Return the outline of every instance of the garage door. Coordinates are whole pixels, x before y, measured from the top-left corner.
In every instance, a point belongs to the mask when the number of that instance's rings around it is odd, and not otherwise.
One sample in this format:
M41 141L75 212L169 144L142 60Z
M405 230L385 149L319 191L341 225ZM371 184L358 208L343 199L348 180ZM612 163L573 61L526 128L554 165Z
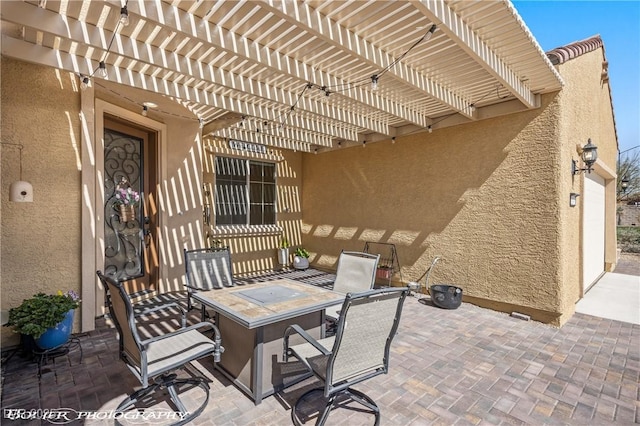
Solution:
M583 288L585 292L604 271L605 259L604 253L605 249L605 200L604 179L592 172L585 174L583 202Z

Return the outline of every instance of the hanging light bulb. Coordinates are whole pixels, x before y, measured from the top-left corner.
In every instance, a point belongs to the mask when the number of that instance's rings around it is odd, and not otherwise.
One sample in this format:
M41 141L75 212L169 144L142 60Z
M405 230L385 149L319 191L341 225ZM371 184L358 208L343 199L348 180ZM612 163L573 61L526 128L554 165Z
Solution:
M88 86L90 81L88 76L81 76L81 80L80 89L82 90L86 90Z
M428 129L428 133L432 133L432 127L430 124L427 129Z
M10 143L2 142L3 145L17 146L19 150L20 162L20 168L19 181L15 181L11 183L10 188L9 200L13 202L33 202L33 188L30 182L22 180L22 153L23 145L19 144Z
M364 140L362 144L362 147L365 148L366 148L366 140Z
M371 78L372 82L371 89L372 91L376 91L378 88L378 75L373 75Z
M99 66L98 72L101 77L106 78L108 74L107 75L106 65L104 61L100 61Z
M141 115L146 117L148 114L148 107L145 105L143 105L142 113L143 114Z
M425 36L424 41L426 41L430 40L437 28L438 27L434 24L433 24L428 31L428 32Z
M128 26L129 24L129 18L127 6L125 4L125 6L121 8L120 15L120 22L122 26Z
M395 135L391 140L392 144L395 144L396 139Z

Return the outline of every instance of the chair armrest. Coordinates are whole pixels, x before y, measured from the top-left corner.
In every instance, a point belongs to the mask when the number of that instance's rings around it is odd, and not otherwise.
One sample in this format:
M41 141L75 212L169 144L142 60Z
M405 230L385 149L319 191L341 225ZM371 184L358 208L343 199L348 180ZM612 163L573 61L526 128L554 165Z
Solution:
M332 354L314 338L297 324L294 324L287 327L284 334L283 343L283 358L286 363L290 354L289 345L289 338L291 334L296 333L300 335L304 339L325 356Z
M146 349L150 343L158 341L183 333L193 330L196 330L205 327L212 329L214 333L213 340L215 345L214 356L214 362L220 362L220 356L225 350L221 343L221 336L218 328L211 322L204 321L187 327L185 327L170 333L165 334L160 336L156 336L145 340L141 342L142 346Z

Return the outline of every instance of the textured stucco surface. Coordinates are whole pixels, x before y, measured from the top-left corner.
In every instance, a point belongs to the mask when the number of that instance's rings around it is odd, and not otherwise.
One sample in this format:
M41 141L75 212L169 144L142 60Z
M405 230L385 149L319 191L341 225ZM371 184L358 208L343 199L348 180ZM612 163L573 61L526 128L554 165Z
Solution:
M393 144L389 141L304 158L303 201L304 242L315 254L314 263L322 267L332 268L341 249L359 250L367 240L396 243L404 281L414 280L421 276L436 255L443 259L432 272L430 284L449 283L463 287L465 295L483 300L524 307L549 321L559 309L558 281L559 265L558 216L559 204L556 178L552 172L558 160L557 127L551 126L558 114L552 96L546 96L540 110L400 138Z
M563 201L561 220L562 238L560 266L562 270L559 286L561 290L561 307L563 314L562 323L575 312L575 303L582 297L581 256L581 223L583 204L580 198L576 209L568 206L569 194L573 192L582 194L584 185L584 173L574 176L570 172L571 159L579 160L580 156L577 150L577 145L584 146L590 138L598 148L598 162L611 171L616 171L617 145L610 94L608 83L601 78L605 59L603 48L584 54L557 67L565 82L565 86L558 96L559 107L562 112L560 120L561 145L562 149L559 168L562 190L560 196ZM606 182L606 233L605 261L615 265L616 238L615 233L615 180L597 168L594 172L602 175ZM584 167L580 160L578 166Z
M1 237L1 305L3 310L19 305L23 300L38 292L53 293L70 290L80 291L80 136L79 108L80 104L76 77L70 74L2 57L1 100L2 142L23 144L23 179L30 182L34 189L34 203L8 202L9 185L19 177L19 151L13 147L2 146ZM2 328L2 341L16 341L17 336L6 328ZM76 329L80 318L76 314Z
M601 83L602 51L598 50L568 62L559 69L568 83L562 93L543 95L541 109L460 126L398 138L394 145L390 141L303 157L303 243L314 252L313 264L334 269L340 249L361 250L366 240L396 243L404 282L419 278L437 254L444 260L432 271L430 284L447 283L463 287L466 300L495 309L525 313L538 320L560 325L570 317L581 294L580 269L580 208L568 208L569 192L581 192L581 176L571 177L570 158L577 158L576 143L584 145L589 137L601 148L601 163L614 170L616 145L608 87ZM615 246L615 236L607 234L607 244Z

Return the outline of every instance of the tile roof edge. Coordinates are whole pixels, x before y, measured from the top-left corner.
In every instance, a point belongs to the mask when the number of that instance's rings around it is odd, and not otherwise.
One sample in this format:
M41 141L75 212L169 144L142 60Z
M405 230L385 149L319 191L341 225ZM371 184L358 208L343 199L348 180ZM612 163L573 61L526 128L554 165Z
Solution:
M584 54L595 50L604 46L603 42L599 34L587 39L571 43L567 45L556 48L545 53L554 66L555 65L561 64Z

